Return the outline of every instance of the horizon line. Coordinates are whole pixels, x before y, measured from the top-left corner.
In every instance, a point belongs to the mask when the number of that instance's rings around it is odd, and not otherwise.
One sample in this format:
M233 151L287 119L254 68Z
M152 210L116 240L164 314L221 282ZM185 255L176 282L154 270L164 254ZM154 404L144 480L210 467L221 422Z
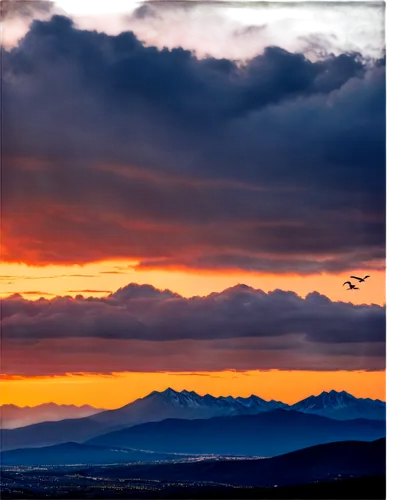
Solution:
M368 399L386 404L386 401L378 398L364 398L358 397L345 390L338 391L334 389L329 390L324 390L317 394L311 394L291 404L285 402L280 400L272 399L266 399L256 394L252 394L249 396L230 396L232 395L225 396L221 395L217 396L208 393L202 394L193 390L192 391L185 389L180 391L172 388L173 387L168 387L163 390L154 390L150 392L145 396L134 399L131 401L116 408L106 408L100 407L87 403L80 405L65 403L56 403L53 401L49 401L37 404L32 406L28 405L21 406L11 403L0 404L0 408L7 406L13 406L20 409L35 408L52 404L60 407L63 406L68 406L77 408L81 408L85 406L89 406L92 408L106 411L119 409L134 403L140 400L145 399L153 394L163 394L168 392L172 392L176 394L188 393L192 393L203 398L207 396L217 399L223 399L232 398L236 400L239 399L248 399L255 397L267 402L273 402L285 404L289 407L292 407L301 402L312 397L317 398L325 394L345 394L357 399Z
M84 300L95 298L99 300L107 298L113 298L119 292L131 287L132 285L138 289L150 287L158 292L165 293L170 293L176 296L172 298L189 300L195 298L207 298L213 295L220 295L226 292L240 289L269 295L277 292L292 293L304 300L314 294L327 298L331 303L348 303L357 306L375 306L386 309L386 300L381 303L371 302L359 303L355 303L350 300L335 300L327 295L316 290L313 290L303 294L298 293L297 291L283 288L274 288L267 291L261 288L252 286L239 281L234 285L226 287L219 291L213 291L203 294L184 295L169 288L158 287L150 283L140 283L135 281L131 281L125 285L120 287L113 291L107 290L69 290L64 294L60 294L41 291L26 291L0 292L0 297L4 300L13 299L22 299L29 302L46 301L50 302L60 298L69 298L75 301L78 297ZM38 298L29 298L29 295L34 295ZM67 292L73 292L73 295ZM23 296L28 294L28 297Z

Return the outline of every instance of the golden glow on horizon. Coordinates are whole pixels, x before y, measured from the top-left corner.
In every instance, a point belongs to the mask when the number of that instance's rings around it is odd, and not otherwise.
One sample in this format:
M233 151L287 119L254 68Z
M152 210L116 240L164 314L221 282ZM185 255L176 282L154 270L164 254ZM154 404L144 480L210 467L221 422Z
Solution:
M161 391L169 387L179 391L184 389L193 390L202 395L207 393L217 396L247 396L255 394L268 400L273 399L292 404L312 394L316 395L325 390L345 390L357 397L367 397L385 400L385 372L346 371L324 372L271 370L238 372L234 371L178 373L169 372L147 373L118 373L110 375L92 374L74 374L50 377L20 377L0 379L1 404L15 404L19 406L33 406L51 401L60 404L90 405L103 408L118 408L138 398L145 396L155 389Z
M0 264L0 296L8 296L14 293L28 292L24 298L35 300L41 296L49 298L55 295L69 295L74 296L80 293L86 297L92 295L97 296L106 295L130 283L149 284L161 289L167 288L184 296L207 295L212 292L219 292L240 282L267 292L277 289L294 291L303 297L314 290L336 301L352 302L356 304L385 304L385 271L359 270L337 274L325 274L301 276L297 275L267 274L233 271L228 272L218 271L142 270L138 271L134 269L135 262L119 261L111 261L88 264L83 266L58 266L54 265L38 267L24 264ZM360 275L370 274L371 278L356 291L348 291L342 285L352 273Z

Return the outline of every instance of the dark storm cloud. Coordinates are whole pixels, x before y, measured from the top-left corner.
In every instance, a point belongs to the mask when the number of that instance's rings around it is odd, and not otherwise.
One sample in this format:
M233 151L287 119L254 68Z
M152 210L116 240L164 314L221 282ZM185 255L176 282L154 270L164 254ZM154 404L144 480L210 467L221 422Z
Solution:
M135 283L132 283L128 285L119 289L114 293L110 294L109 298L118 302L125 302L137 299L164 299L181 298L179 295L169 290L160 290L156 288L151 285L139 285Z
M375 305L354 305L350 303L334 302L315 291L303 299L294 293L277 290L267 293L242 285L203 297L184 298L167 290L161 291L149 285L131 284L104 298L61 297L28 301L17 294L3 301L2 334L6 372L11 374L13 365L20 372L19 358L28 350L31 357L39 349L56 364L56 359L76 355L87 359L87 366L78 365L70 359L70 367L65 371L102 371L107 366L112 371L147 369L151 355L152 370L180 370L189 368L184 358L189 355L190 361L199 363L192 370L283 368L288 369L377 369L384 367L385 351L385 308ZM44 361L44 370L48 369L48 362ZM119 368L114 365L118 358Z
M200 256L189 258L184 257L177 259L143 259L140 263L133 268L138 271L149 269L187 269L194 268L200 270L235 270L240 269L246 271L259 273L272 271L282 274L293 274L297 273L314 274L324 272L337 273L352 267L356 261L364 269L377 269L384 270L384 264L370 263L369 259L374 256L370 253L360 252L347 256L334 258L330 258L320 261L311 258L303 257L290 257L282 259L278 255L274 257L255 257L244 255L235 255L228 252L224 254L216 254L208 256ZM384 261L385 255L383 251L376 252L375 258L380 261Z
M28 34L14 50L4 52L3 104L3 218L5 259L41 263L62 262L71 263L124 257L142 261L143 268L160 265L182 267L236 268L250 270L309 273L378 266L374 261L385 258L385 62L364 61L360 54L343 54L314 62L272 46L242 66L225 59L198 59L186 49L162 50L143 46L131 32L113 36L75 29L70 20L56 15L50 22L34 22Z
M3 338L9 340L21 339L38 340L44 338L75 337L124 338L160 341L191 339L200 340L224 338L273 337L294 334L303 335L309 341L325 343L385 342L385 314L384 307L355 305L349 303L333 302L325 296L313 292L304 299L293 292L276 291L267 293L241 285L204 297L184 298L167 290L161 291L149 285L130 284L105 298L60 297L50 300L26 301L17 294L3 301Z

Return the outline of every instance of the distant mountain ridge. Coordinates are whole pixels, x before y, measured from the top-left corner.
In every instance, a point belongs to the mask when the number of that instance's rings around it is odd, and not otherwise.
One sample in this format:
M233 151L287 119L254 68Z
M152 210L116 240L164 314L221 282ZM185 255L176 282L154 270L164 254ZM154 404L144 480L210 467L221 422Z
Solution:
M123 447L135 449L150 450L160 453L172 453L234 455L270 457L315 445L338 441L354 440L361 441L371 441L384 437L386 432L386 424L382 421L362 419L343 421L330 419L326 417L283 409L276 409L271 411L250 415L224 416L207 419L169 419L141 424L100 435L87 441L86 444L107 447Z
M310 396L291 406L292 409L306 413L312 413L340 420L346 420L358 418L366 418L376 420L385 420L386 416L386 406L385 402L378 400L373 400L369 398L357 398L345 391L338 392L333 390L329 392L324 391L319 396Z
M69 418L82 418L96 414L104 411L104 409L86 405L79 406L73 405L61 405L52 402L34 406L26 406L22 407L11 404L0 405L0 428L11 429L27 426L42 422L51 421L60 421Z
M208 394L202 396L193 391L184 390L179 392L169 388L162 392L154 391L148 395L118 409L108 410L83 418L66 419L55 422L44 422L16 429L3 429L1 433L3 450L22 448L48 446L70 441L77 442L84 442L99 435L140 424L159 421L173 418L185 420L246 415L254 415L280 409L299 411L323 416L338 420L348 420L356 418L375 420L385 420L385 402L357 398L345 392L338 393L334 390L329 393L324 392L318 396L311 396L291 406L279 401L267 401L255 395L247 397L215 397Z

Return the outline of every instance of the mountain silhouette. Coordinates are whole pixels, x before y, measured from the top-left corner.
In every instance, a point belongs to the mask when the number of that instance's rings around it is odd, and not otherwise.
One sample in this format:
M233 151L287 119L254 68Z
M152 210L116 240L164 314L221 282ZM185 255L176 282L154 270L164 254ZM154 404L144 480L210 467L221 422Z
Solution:
M78 406L72 405L60 405L51 402L31 407L21 407L11 404L0 405L0 416L1 414L0 427L7 429L11 429L31 425L42 422L51 421L58 421L69 418L81 418L93 415L104 411L104 409L93 407L89 405Z
M248 398L216 397L209 395L201 396L193 391L186 391L178 392L170 388L162 392L154 391L145 397L141 398L118 409L105 411L89 417L78 419L66 419L59 422L46 422L17 429L1 431L3 450L30 447L41 447L70 441L77 442L82 442L99 434L141 423L159 421L169 418L189 419L210 418L217 416L222 416L252 414L269 411L278 408L290 408L285 403L274 401L266 401L254 395Z
M374 400L367 398L357 398L344 391L338 392L333 390L329 392L324 391L319 396L311 396L291 406L293 410L316 414L340 420L346 420L358 418L364 418L376 420L385 420L386 416L386 404L379 400Z
M102 435L87 441L87 443L103 446L115 446L149 450L166 453L209 454L256 456L274 456L318 444L347 440L371 441L385 436L385 422L361 419L345 421L335 420L320 416L298 412L291 410L277 409L269 412L256 414L193 420L171 419L138 425Z
M49 421L14 429L1 429L2 447L3 451L20 448L48 446L65 442L84 442L99 435L144 423L160 421L173 418L178 419L206 419L223 416L254 415L280 409L300 411L303 413L319 415L339 420L349 420L357 418L376 420L385 420L386 404L378 400L356 398L348 393L332 391L322 393L318 396L311 396L291 406L279 401L267 401L255 395L248 397L216 397L209 395L202 396L193 391L176 391L169 388L164 391L154 391L146 396L115 410L108 410L83 418L66 419L59 421Z

